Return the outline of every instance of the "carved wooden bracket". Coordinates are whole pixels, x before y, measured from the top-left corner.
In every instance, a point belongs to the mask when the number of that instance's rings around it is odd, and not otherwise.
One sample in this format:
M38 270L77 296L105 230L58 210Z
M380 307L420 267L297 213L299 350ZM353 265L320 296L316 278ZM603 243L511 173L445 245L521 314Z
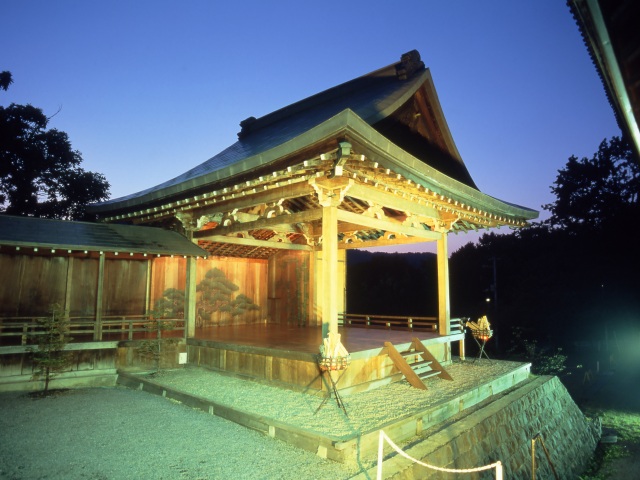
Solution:
M175 215L176 218L180 223L185 232L192 232L198 229L198 225L196 220L191 213L177 212Z
M339 147L336 153L336 157L333 168L329 174L328 173L328 178L332 178L342 176L343 172L343 167L349 159L351 154L351 148L352 146L349 142L343 141L339 143Z
M349 188L354 184L354 180L341 177L335 177L331 178L325 177L319 178L312 178L309 182L316 192L320 205L324 207L339 206L343 201Z
M382 206L368 201L367 203L370 205L368 209L363 212L362 215L369 217L383 220L388 218L384 211Z

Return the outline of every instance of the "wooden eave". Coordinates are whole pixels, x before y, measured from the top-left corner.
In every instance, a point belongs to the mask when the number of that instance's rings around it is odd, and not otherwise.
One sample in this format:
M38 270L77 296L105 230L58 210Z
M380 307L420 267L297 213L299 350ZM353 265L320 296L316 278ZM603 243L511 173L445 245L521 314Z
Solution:
M605 1L601 0L569 0L568 3L581 31L586 45L600 77L619 126L632 147L636 160L640 161L640 128L638 124L640 117L640 31L637 24L640 13L640 6L636 0Z
M123 221L161 224L177 217L209 255L254 258L267 258L282 249L310 251L321 244L321 210L314 184L325 181L334 173L339 141L347 141L352 145L339 179L348 188L339 209L340 248L358 248L435 240L444 232L461 232L505 226L518 228L537 216L537 212L498 200L442 174L393 144L351 111L345 111L290 143L289 152L269 155L278 158L281 168L222 188L165 205L112 217L107 221ZM304 151L307 156L304 160L298 151ZM332 144L334 149L321 151Z
M162 184L128 196L89 206L91 211L104 217L139 211L143 208L153 209L190 197L238 184L242 179L249 180L260 174L278 170L282 163L282 159L301 143L311 145L304 136L314 129L316 135L319 125L330 125L331 119L339 116L340 112L349 110L383 133L388 130L391 140L425 161L434 161L437 169L474 187L473 182L455 146L440 106L430 72L419 59L416 51L407 56L412 60L418 60L418 64L410 64L406 72L404 60L364 76L315 95L258 119L244 121L239 141L205 162ZM409 121L400 117L409 115ZM417 122L412 120L417 113ZM290 160L288 165L296 164Z
M141 259L152 256L158 257L165 256L206 257L208 253L176 232L156 228L141 226L91 223L5 215L0 215L0 253L39 255L60 255L82 257L94 257L102 254L109 258L132 259Z
M355 152L371 162L375 168L363 173L375 182L380 172L396 177L396 188L400 187L397 180L409 182L427 191L442 197L441 202L453 203L457 202L500 218L525 221L537 218L538 212L496 199L443 174L393 144L350 110L346 110L288 142L262 154L245 160L244 165L233 169L243 174L234 176L243 180L218 189L220 183L212 182L212 189L207 192L152 207L109 216L105 218L105 222L148 222L175 215L180 212L208 208L216 204L251 203L251 200L242 200L253 195L262 195L266 203L282 194L272 190L280 188L297 188L309 191L310 187L304 185L310 178L323 176L332 168L338 141L345 140L351 143ZM220 172L215 175L226 180L234 178L231 171ZM268 165L277 162L281 167L276 170L269 170ZM332 150L320 153L318 147L334 146ZM305 152L308 156L303 160L299 152ZM294 196L301 196L294 192Z

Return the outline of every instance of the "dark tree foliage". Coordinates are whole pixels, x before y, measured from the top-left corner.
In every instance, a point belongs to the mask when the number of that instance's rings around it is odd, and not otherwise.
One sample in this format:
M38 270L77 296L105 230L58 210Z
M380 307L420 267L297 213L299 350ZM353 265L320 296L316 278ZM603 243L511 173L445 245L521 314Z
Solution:
M593 158L578 160L571 156L565 168L561 169L552 190L557 197L555 202L544 207L552 212L551 220L505 235L492 233L484 235L477 244L468 244L452 255L450 265L452 316L479 316L485 313L497 328L502 349L508 349L510 340L518 336L550 345L566 345L577 339L603 338L605 323L627 322L637 317L640 311L640 254L637 248L640 236L634 224L638 217L638 165L633 162L629 149L620 139L615 137L608 141L604 141ZM495 287L497 302L485 302L486 296L493 297ZM493 271L494 260L496 265L495 286Z
M11 72L7 71L3 71L1 72L0 73L0 89L7 91L9 87L13 82L13 80Z
M49 120L40 109L29 105L10 104L7 108L0 106L0 213L16 215L75 220L90 220L86 213L85 208L88 203L102 201L109 199L109 184L102 174L86 171L80 167L82 160L81 153L73 149L66 133L55 129L47 129Z
M598 151L590 158L585 157L579 160L574 156L570 157L565 167L558 172L558 176L551 189L556 197L555 202L542 207L551 212L550 223L577 235L584 228L598 228L603 227L630 214L637 213L640 188L640 165L634 161L629 145L619 137L614 137L609 141L603 140Z
M359 314L431 316L437 315L437 270L435 254L398 254L376 253L354 250L348 250L347 255L347 312Z

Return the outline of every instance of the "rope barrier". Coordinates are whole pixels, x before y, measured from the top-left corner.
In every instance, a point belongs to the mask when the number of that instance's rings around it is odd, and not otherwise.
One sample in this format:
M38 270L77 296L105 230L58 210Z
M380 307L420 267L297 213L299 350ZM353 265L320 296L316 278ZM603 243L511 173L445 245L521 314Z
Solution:
M381 430L379 437L378 459L377 476L377 480L382 480L383 450L385 441L399 454L405 458L427 468L441 472L454 473L472 473L491 469L495 468L496 472L496 480L503 480L503 468L500 461L485 466L468 469L452 469L439 467L427 464L416 459L408 455L401 449Z

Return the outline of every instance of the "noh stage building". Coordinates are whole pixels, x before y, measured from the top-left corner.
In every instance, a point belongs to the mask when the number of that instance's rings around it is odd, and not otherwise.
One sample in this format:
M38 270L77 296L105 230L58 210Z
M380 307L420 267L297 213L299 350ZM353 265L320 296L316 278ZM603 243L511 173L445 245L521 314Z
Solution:
M436 357L447 362L452 341L461 340L460 328L452 330L448 295L447 234L498 227L523 227L538 212L494 198L479 191L458 152L440 106L432 78L416 50L403 55L400 61L260 117L243 120L237 142L213 157L177 177L149 189L90 207L105 222L152 226L176 230L208 252L207 259L192 257L180 260L186 273L183 284L172 285L185 291L185 330L190 361L197 357L214 368L243 368L256 375L255 358L243 367L231 367L227 349L220 342L233 343L245 334L244 343L257 347L299 350L307 341L315 346L308 353L315 353L322 340L344 328L343 343L356 342L356 336L370 336L377 350L399 330L419 330L421 322L410 319L388 319L379 324L387 330L355 334L345 333L349 325L372 326L369 317L356 315L376 312L345 312L345 250L423 242L437 242L438 314L433 322L423 319L422 328L438 339ZM383 377L379 369L366 375L367 379ZM261 363L262 376L276 375ZM233 304L239 295L249 308ZM204 354L206 347L215 348L216 354ZM246 348L236 348L238 354L248 354ZM226 281L233 292L220 286Z

